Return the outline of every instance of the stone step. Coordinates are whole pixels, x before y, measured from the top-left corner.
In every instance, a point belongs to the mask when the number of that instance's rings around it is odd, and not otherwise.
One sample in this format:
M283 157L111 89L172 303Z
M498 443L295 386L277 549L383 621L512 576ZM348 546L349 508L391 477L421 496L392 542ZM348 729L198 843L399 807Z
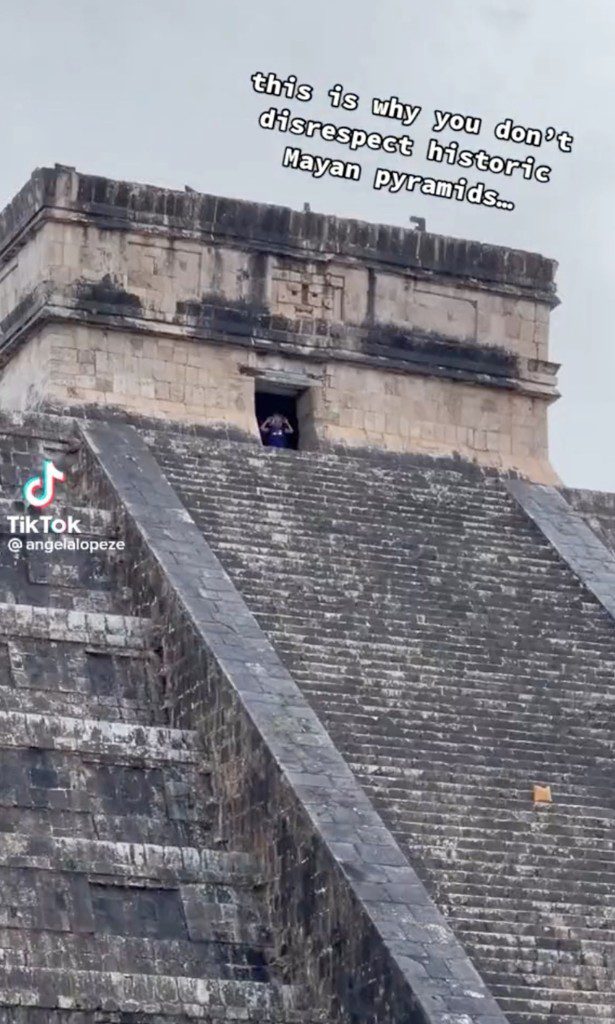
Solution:
M26 638L14 638L0 642L0 710L6 712L22 712L140 723L147 725L164 725L167 721L160 656L156 651L98 647L70 640L45 640Z
M467 885L455 892L452 885L447 887L447 912L456 917L467 913L468 917L483 913L487 916L496 916L500 913L507 914L515 910L522 914L535 912L540 915L576 915L583 914L587 919L593 915L615 915L615 892L607 893L596 893L593 901L587 891L583 891L585 900L575 902L575 891L566 890L567 898L558 898L557 893L552 895L537 885L534 889L525 889L521 897L510 885L506 895L499 896L494 893L495 887L485 885L483 893L475 892Z
M460 935L470 936L472 942L478 945L492 945L492 936L498 937L506 932L511 942L518 937L532 936L538 941L546 938L561 939L572 942L582 942L586 941L603 942L605 949L615 949L615 927L611 920L605 924L599 921L592 925L591 918L584 922L583 919L552 921L546 920L540 915L530 916L502 914L499 919L487 919L478 915L474 917L462 917L455 915L449 918L456 932Z
M206 929L204 922L195 941L170 899L176 894L171 890L160 892L132 888L128 898L108 886L92 886L95 910L94 934L67 931L35 930L26 927L6 928L0 922L0 957L3 969L62 970L69 972L101 971L122 974L128 965L133 972L143 976L164 974L183 977L260 982L270 981L267 960L271 953L269 932L262 926L248 922L239 912L214 919L210 911L223 909L210 905ZM101 923L103 892L109 931L116 929L116 934L104 934ZM46 889L45 898L52 895Z
M466 899L478 906L488 906L492 900L496 906L500 901L505 903L510 899L519 901L519 906L523 906L525 901L532 905L541 906L544 901L554 901L555 905L575 905L575 900L579 899L579 905L594 906L611 905L613 893L608 891L608 887L600 883L594 885L578 880L568 880L563 884L560 880L538 875L533 878L526 878L523 885L523 895L519 898L519 887L517 882L497 875L477 871L473 876L467 872L458 872L459 879L451 878L446 889L447 906L453 904L458 900Z
M297 658L296 673L317 691L321 689L326 695L332 684L337 664L341 682L348 685L341 690L344 700L350 704L363 697L366 706L378 706L376 694L367 686L364 673L368 668L381 673L385 697L409 700L416 687L418 713L430 711L428 700L429 688L433 688L434 714L439 709L449 714L453 700L460 700L460 713L464 713L463 697L467 697L471 707L473 701L508 701L519 710L531 712L535 708L539 714L551 705L569 712L575 709L574 699L591 709L593 700L612 699L613 687L611 671L613 660L612 645L588 652L585 668L587 680L581 679L579 665L570 668L568 680L562 684L552 663L558 659L557 649L551 652L549 663L537 657L533 687L526 668L518 673L499 656L489 656L484 649L463 647L455 638L455 623L440 626L438 634L428 638L406 621L398 626L408 634L407 644L402 650L392 642L369 636L369 624L362 625L363 636L357 635L352 649L339 641L340 623L313 625L304 622L300 631L294 633L276 624L275 630L259 611L255 597L253 607L254 616L287 658ZM446 674L443 662L439 665L435 658L439 646L443 656L459 658L461 662L454 677ZM322 658L328 652L332 660L323 669ZM536 692L540 683L544 696Z
M585 987L592 989L592 979L598 979L604 990L612 989L614 983L612 965L604 966L593 963L581 964L560 958L549 962L545 960L531 960L527 958L517 963L505 955L501 961L489 960L482 957L480 961L482 976L490 983L514 985L529 985L535 983L544 987L568 991L578 989L582 991Z
M610 668L615 661L609 651L609 659L599 658L600 672L586 664L587 677L570 678L553 693L541 697L535 694L536 675L531 678L521 672L511 675L509 687L500 682L492 684L493 671L467 667L453 681L433 665L423 670L412 663L416 652L396 662L396 652L387 652L379 662L372 651L364 664L383 669L383 686L380 702L367 686L356 665L339 665L338 686L339 704L331 707L331 715L356 714L359 721L370 718L376 713L399 706L400 722L415 725L420 721L464 726L473 720L481 709L490 711L486 727L510 723L512 736L520 734L519 711L532 711L532 720L527 724L536 729L544 725L547 744L554 714L564 715L574 710L580 699L596 719L590 730L585 722L563 722L567 727L589 732L595 730L608 732L608 723L597 718L601 711L607 715L615 702L615 689ZM314 659L308 644L304 674L319 673L311 682L312 692L325 698L335 695L331 666L322 663L322 649ZM536 672L547 681L551 680L551 671L537 664ZM290 655L293 651L293 646L280 637L279 646ZM459 715L452 710L452 699L459 701ZM412 699L412 707L404 705ZM340 681L345 688L339 691Z
M216 484L216 495L222 503L231 497L237 505L238 517L249 514L256 500L264 510L258 524L266 522L270 529L277 527L281 533L287 533L288 511L298 527L318 533L324 541L345 533L349 523L366 524L371 514L376 519L383 506L382 497L363 493L358 503L355 490L354 500L345 505L344 494L350 496L343 471L329 485L335 489L334 499L327 491L326 475L319 477L317 487L302 486L308 477L285 481L283 473L272 472L268 481L241 480L241 467L234 466L228 479L224 479L211 465L206 467ZM431 527L433 533L442 532L453 542L446 527L449 523L462 524L469 531L483 532L491 529L499 536L519 541L519 518L512 508L507 494L476 487L468 489L454 482L452 488L452 500L448 507L439 509L434 517L433 493L415 490L411 496L400 491L395 499L398 517L389 524L391 533L382 538L386 546L388 537L415 523ZM190 499L196 510L215 505L211 500L211 493L203 490L202 482L190 482L188 464L173 469L167 462L164 471L177 490ZM301 496L301 512L306 511L312 515L297 515L297 498ZM227 524L230 531L236 528L236 520Z
M568 989L552 988L548 985L540 985L532 984L530 994L529 987L521 980L511 983L491 982L493 994L503 1007L510 1007L518 1001L530 998L533 1005L544 1003L546 1008L550 1003L553 1010L562 1014L566 1012L581 1015L586 1012L602 1014L610 1004L608 997L615 991L611 985L607 986L602 993L579 989L572 987Z
M509 804L511 816L534 814L537 824L527 828L527 835L530 840L543 832L558 834L558 821L562 823L561 838L571 838L571 842L580 842L584 834L583 830L601 812L601 829L595 836L597 849L610 847L610 839L606 839L613 809L609 806L600 807L599 797L594 796L584 816L581 798L568 799L564 806L549 804L533 804L530 794L511 795L494 790L489 793L484 785L481 795L472 801L470 792L460 790L458 808L465 808L469 817L474 809L483 818L498 801ZM415 832L413 815L418 814L418 803L414 792L408 793L398 786L375 785L373 775L357 773L364 788L376 803L382 806L383 801L394 803L394 808L391 812L391 821L404 837L405 841L412 843L414 835L420 838L420 819L418 819L419 829ZM440 815L445 814L449 806L453 809L454 793L446 792L438 800L438 792L432 787L426 793L426 798L433 808L437 807ZM472 832L473 837L484 836L488 829L482 821L478 821ZM575 820L579 831L580 839L576 839ZM511 833L519 832L518 826L513 825ZM511 843L516 837L511 834Z
M54 544L64 544L64 540L42 536L34 538L0 536L0 602L5 603L26 604L86 611L120 613L126 607L129 594L127 589L117 589L112 585L109 563L112 553L53 549ZM23 545L18 551L10 551L9 543Z
M502 850L502 841L506 835L505 830L490 832L486 826L463 829L446 826L434 826L430 834L429 828L409 824L405 826L396 819L400 832L404 832L408 843L415 847L427 842L430 835L432 854L440 856L446 852L450 859L461 861L464 857L475 855L475 860L488 861L492 854L504 858L504 863L517 856L523 864L526 851L531 850L534 854L538 848L546 860L556 856L564 838L573 854L585 857L588 861L595 860L601 861L612 857L614 844L612 839L604 840L589 832L573 835L557 829L557 817L553 815L547 823L538 822L535 827L528 825L523 829L517 828L512 824L506 840L506 849ZM549 811L543 813L543 822Z
M211 793L210 772L194 733L162 727L32 714L0 713L0 831L40 834L55 833L83 838L166 843L173 845L201 845L210 834L216 813Z
M547 857L541 855L539 842L533 847L526 848L523 861L515 858L514 851L508 858L502 853L496 864L494 856L488 857L480 865L484 874L499 875L523 885L527 879L538 879L549 872L557 878L560 885L564 886L570 881L601 883L612 887L615 879L615 866L612 859L605 855L604 859L595 858L577 868L573 858L568 862L557 856ZM413 854L419 856L423 867L436 872L445 872L450 879L459 881L458 870L464 871L464 861L456 861L453 855L432 853L423 847L413 847L407 843Z
M591 807L587 809L575 802L568 807L557 804L554 818L554 805L541 805L541 809L527 806L527 798L522 799L501 799L495 804L489 801L485 807L473 806L472 818L476 828L488 827L491 819L495 833L510 826L512 830L525 826L548 831L555 820L564 837L569 833L574 837L577 829L582 833L587 828L599 835L610 836L615 816L615 811L609 808ZM450 821L451 828L455 829L462 822L468 823L468 812L463 800L458 803L435 799L432 794L422 802L414 804L409 797L404 803L404 789L392 787L400 802L399 814L395 817L399 824L411 827L417 826L442 825ZM371 787L377 794L380 789L377 778ZM364 776L364 787L370 788L368 777ZM542 812L548 808L547 814Z
M241 525L254 510L254 499L242 502L237 492L217 490L216 504L212 503L210 494L203 502L182 487L176 490L195 518L209 518L208 532L218 526L222 503L233 510L233 517L227 520L217 539L217 547L249 576L265 562L276 569L287 568L291 576L300 576L302 567L309 565L309 557L303 545L307 540L318 541L320 549L330 557L343 576L352 577L352 558L365 553L365 547L373 538L374 521L353 521L351 517L335 522L329 519L316 526L318 510L301 501L301 516L296 501L286 501L273 492L265 496L252 532L242 543ZM518 529L518 525L503 526L495 520L489 525L477 510L464 518L458 515L444 518L439 522L424 518L415 510L409 510L407 521L396 528L390 524L371 554L375 564L396 566L399 571L391 587L400 587L400 579L414 574L419 566L433 563L439 569L436 556L443 551L455 551L455 543L450 534L461 525L465 536L474 532L474 540L484 542L473 561L485 567L485 579L481 580L479 593L500 592L507 576L515 580L523 591L529 591L529 581L523 570L529 567L536 576L536 585L539 590L547 583L561 577L561 568L553 551L546 547L531 545ZM307 581L321 580L323 567L322 563L315 565ZM579 590L572 578L564 579L565 593L574 594ZM458 564L469 564L469 555L456 547ZM451 572L451 566L445 562L441 567L445 576ZM353 587L362 585L355 577L352 581ZM401 551L408 559L400 564ZM302 590L310 585L303 577Z
M501 987L510 1024L566 1024L614 1019L615 1001L603 958L611 956L610 930L597 927L613 909L615 829L613 778L615 683L615 629L612 621L509 496L500 481L436 463L418 465L410 459L300 452L279 460L247 448L154 431L148 437L162 466L276 649L396 836L463 937L477 965L494 966L490 980ZM531 786L540 782L552 785L553 805L534 809ZM530 979L516 1001L517 969ZM543 956L555 961L554 974L540 968Z
M601 860L612 860L613 841L606 830L592 832L590 817L588 827L584 829L582 818L577 829L570 825L573 815L559 817L557 808L550 804L537 804L536 809L528 812L535 814L535 822L514 821L511 814L510 828L507 834L506 823L492 833L484 822L464 829L460 826L435 824L431 833L428 824L413 821L413 806L409 803L392 817L392 821L406 843L415 847L427 842L430 835L432 852L440 857L447 850L451 866L462 867L464 859L469 857L474 861L491 861L492 867L490 875L496 876L501 865L516 859L524 866L528 863L523 851L531 851L534 857L539 849L547 864L557 860L558 847L565 841L572 855ZM371 789L377 801L379 791L365 785L366 790ZM441 807L445 811L447 801L441 801ZM525 805L533 806L529 799ZM525 808L519 815L526 813Z
M479 871L495 883L499 877L501 884L506 874L520 882L538 882L541 875L548 874L561 885L564 881L573 881L570 872L570 861L565 862L555 853L551 856L545 856L539 836L524 842L507 844L506 854L501 853L497 843L489 844L488 840L483 846L477 836L475 846L474 868L477 876ZM472 854L472 846L458 846L454 836L448 841L443 838L433 843L428 853L424 851L424 844L407 836L405 843L408 849L423 859L423 863L451 869L451 883L463 881L455 877L456 871L464 869ZM593 875L597 876L596 881L611 884L615 875L612 852L587 848L579 844L572 848L570 860L577 856L584 861L584 867L575 877L580 881L590 881ZM513 863L518 866L518 871L512 870ZM490 845L490 849L483 848Z
M343 706L332 699L335 695L333 680L320 677L311 689L314 695L332 701L328 713L334 723L338 718L341 724L351 715L358 724L369 726L375 736L386 735L386 715L397 700L399 737L413 737L432 734L436 738L450 736L472 738L471 727L479 710L489 713L489 721L485 723L485 733L493 740L502 735L513 743L530 744L534 738L540 737L545 749L558 752L557 740L563 743L582 737L599 748L606 741L613 744L606 720L601 722L599 716L608 714L615 705L615 690L598 692L587 682L583 690L588 712L593 711L594 722L572 724L566 721L562 723L566 731L559 737L554 734L555 719L562 718L572 704L573 694L561 693L556 700L532 700L528 689L526 702L511 700L506 704L493 696L489 697L484 693L474 695L468 687L451 687L447 692L432 680L429 684L408 679L403 686L397 685L394 671L390 666L385 682L382 704L371 703L368 696L363 700L360 680L342 676L345 688ZM525 733L518 719L519 709L529 705L533 715ZM450 697L464 698L464 705L457 717L450 712Z
M65 869L75 872L87 873L122 879L139 879L178 884L200 883L230 885L236 888L261 886L259 862L250 854L209 849L151 844L101 841L58 836L34 837L26 834L4 835L0 847L0 867L24 867L41 870L57 871Z
M349 522L368 523L370 514L376 518L383 504L380 496L361 495L360 503L352 500L344 510L344 493L349 494L343 471L331 485L336 490L334 499L327 491L326 475L319 479L320 486L302 488L303 479L284 480L284 474L271 473L268 480L242 480L240 466L235 466L227 479L216 472L213 466L209 466L211 477L216 479L216 493L222 501L231 497L237 504L238 515L248 514L257 500L264 510L258 522L285 533L289 510L300 528L318 533L325 539L343 533ZM433 507L429 507L433 494L416 490L410 497L400 492L396 497L398 518L389 524L391 533L382 538L386 546L389 537L413 522L430 526L436 532L449 522L461 523L469 530L497 530L497 535L519 540L518 518L511 509L507 495L483 489L481 499L477 498L477 488L465 489L455 483L452 488L453 499L448 507L440 509L438 516L434 518ZM198 508L211 505L211 495L202 488L201 484L190 481L186 466L171 468L168 463L165 469L169 480ZM304 516L297 516L297 497L301 490L302 509L312 514ZM236 525L236 521L229 523L229 531Z
M561 878L549 879L544 872L538 871L533 875L517 873L516 877L510 877L509 872L491 873L480 868L472 875L463 869L453 871L444 891L442 883L435 883L435 891L448 912L453 914L459 893L467 899L470 906L481 907L491 904L495 906L517 905L514 889L523 892L518 904L521 908L526 900L539 908L551 899L554 906L565 905L585 905L590 913L598 906L610 906L613 892L612 883L599 877L594 881L581 878Z
M183 1017L210 1022L246 1021L255 1024L289 1024L294 1020L306 1021L297 1009L298 997L295 989L263 983L175 976L164 974L142 974L99 971L67 971L56 969L0 969L0 1007L7 1007L49 1010L116 1011L155 1018L165 1014L177 1019Z
M501 958L505 952L513 953L515 957L532 956L536 950L549 950L556 954L567 953L580 954L613 952L613 944L603 937L600 930L596 930L592 935L584 938L577 937L568 929L562 929L559 935L538 934L530 931L526 933L509 931L504 924L499 931L486 932L472 928L455 927L456 933L474 949L480 949L482 957L486 955Z
M255 607L256 615L288 657L302 652L305 668L298 664L297 669L316 690L326 692L335 679L334 664L323 660L326 653L335 658L340 678L345 683L340 695L341 702L371 709L380 706L376 695L367 684L362 669L362 665L383 671L383 697L388 700L416 697L418 714L427 714L435 709L447 717L451 716L452 698L460 699L459 714L466 717L485 701L496 710L519 711L531 710L538 715L555 706L572 712L580 699L590 707L594 701L613 697L613 681L611 671L613 657L612 644L597 645L586 653L586 662L583 668L576 666L565 681L560 680L552 663L558 659L558 644L546 657L545 648L530 669L509 664L503 655L499 655L499 673L494 673L493 663L485 664L480 648L470 652L477 657L470 661L468 647L455 675L448 674L444 665L430 659L438 643L435 637L425 638L420 628L406 621L403 626L409 634L404 648L376 636L370 641L357 638L352 652L333 635L330 650L324 648L314 629L308 637L307 625L299 632L290 627L282 631L277 621L274 628ZM545 686L543 693L536 693L536 681L559 684L553 692ZM443 643L443 649L454 652L455 644L451 626L450 638ZM517 656L514 649L505 656L512 660ZM347 657L351 653L361 656L359 661Z
M322 554L330 558L336 570L356 588L358 579L353 575L351 558L362 554L361 525L346 522L337 530L328 524L324 530L304 529L296 514L296 505L276 509L288 524L282 528L256 520L254 532L242 540L241 527L242 521L241 510L235 498L229 493L226 506L234 509L235 517L228 521L216 545L221 554L249 579L265 564L278 572L285 568L291 578L302 577L302 570L310 565L304 543L318 541ZM469 595L500 594L507 585L514 582L515 588L508 595L513 601L522 593L530 593L530 583L523 569L530 569L536 578L537 594L562 577L561 569L549 549L533 549L515 534L507 536L495 526L493 532L477 529L476 537L485 543L473 560L474 564L482 564L490 575L465 594L465 600L458 598L460 607L466 607ZM446 578L451 574L451 565L434 557L449 547L452 556L454 547L447 535L458 524L454 522L442 523L439 532L432 524L411 518L401 531L388 530L378 549L372 552L374 563L381 567L398 568L396 587L401 590L402 579L416 579L420 567L432 568ZM197 503L184 493L182 497L191 507L194 517L209 518L208 533L215 524L210 506L199 509ZM574 578L563 578L564 593L585 601ZM319 562L307 578L314 584L324 580L323 565ZM457 549L458 565L469 565L469 557ZM407 562L399 563L400 550L407 556ZM307 589L304 575L301 590ZM343 542L351 536L352 546ZM370 540L366 530L365 541Z
M528 928L533 929L537 933L549 934L554 930L572 930L582 938L587 930L600 931L609 942L615 938L615 907L590 913L585 906L578 913L540 909L522 909L516 905L481 908L475 906L452 909L450 916L454 920L456 928L475 926L487 932L491 931L500 932L504 926L510 927L512 933Z
M304 576L308 572L313 584L312 595L326 584L326 564L340 585L340 594L344 593L346 587L357 588L356 566L348 566L348 558L337 557L329 550L321 552L322 562L312 570L308 553L290 567L285 552L276 560L271 551L271 539L260 548L241 541L240 532L235 543L221 542L215 545L220 558L232 571L247 599L257 593L259 577L266 573L273 573L283 578L288 588L291 601L305 591ZM585 595L574 577L562 581L560 572L549 563L541 570L543 563L529 564L521 551L517 554L524 567L517 570L509 569L498 573L497 579L467 593L465 599L456 611L454 604L443 604L436 610L443 620L467 616L469 622L479 611L488 611L488 599L506 594L508 604L511 610L517 606L521 614L528 614L526 602L531 599L548 598L554 587L561 587L561 599L568 598L576 607L591 606L589 597ZM422 580L420 559L416 558L397 581L400 597L405 584L406 596L415 589L419 597L421 582L446 586L448 574L445 569L434 569L434 575ZM398 567L398 556L393 553L389 557L379 556L377 568L382 572L393 571ZM294 543L304 546L306 551L315 544L314 535L307 533L303 536L294 536ZM569 613L567 619L578 629L574 616ZM531 587L528 581L528 571L536 581ZM279 542L285 546L288 542L287 537ZM333 604L333 595L328 603Z
M241 520L253 510L254 498L243 499L237 490L226 490L226 500L236 514L226 522L224 533L220 540L220 550L235 551L247 566L246 553L271 560L277 556L296 566L307 558L300 541L316 536L342 568L348 568L348 553L372 538L369 533L371 525L367 518L353 523L352 517L335 521L325 517L318 526L318 510L302 502L303 516L297 517L297 503L291 494L285 495L272 491L263 495L262 515L255 522L255 528L242 546ZM518 557L525 554L531 565L546 575L558 573L557 562L548 548L530 546L515 524L504 527L495 518L489 523L479 509L469 510L465 516L458 514L444 515L436 522L422 516L418 509L410 509L407 520L397 527L390 525L373 557L380 561L392 560L399 550L419 558L436 552L436 542L452 547L451 529L462 525L466 534L474 527L477 540L481 538L486 542L477 557L485 567L496 570L501 567L517 577L524 587L528 584ZM196 515L211 506L211 501L199 502L197 492L181 487L177 489L193 508ZM342 541L351 535L349 527L353 527L352 538L357 547L349 548ZM218 502L224 502L225 488L216 489ZM288 548L291 539L299 542L296 548ZM458 556L462 561L468 556L458 550ZM494 578L487 583L496 587L498 581ZM314 566L316 574L323 567ZM372 508L375 518L378 510ZM362 512L370 513L367 506Z
M558 1013L553 1013L548 1010L543 1012L532 1009L526 1012L520 1011L508 1011L506 1017L510 1024L578 1024L579 1020L578 1016L562 1015ZM601 1018L586 1014L582 1021L600 1021ZM531 1001L529 999L526 1005L530 1005Z
M562 714L564 702L550 709L550 715L542 708L538 710L533 724L523 736L516 723L517 714L514 709L491 708L489 700L477 701L474 715L469 712L450 725L445 719L439 727L428 720L427 715L440 715L436 701L430 712L423 712L420 706L415 709L413 722L410 708L398 707L396 737L387 739L384 733L387 715L393 710L394 699L385 693L380 707L363 706L359 711L360 693L341 710L333 690L322 686L309 688L310 695L325 707L333 728L341 728L351 718L359 730L368 732L372 743L376 737L400 747L402 740L408 754L409 745L422 737L422 726L425 722L425 735L441 745L457 740L471 750L473 746L480 749L472 737L471 728L479 709L493 717L484 731L494 745L501 741L505 743L508 749L517 751L522 757L526 750L533 756L539 748L557 759L561 748L568 749L581 741L587 745L588 753L581 756L590 764L593 756L608 756L614 745L606 724L600 724L615 705L615 700L605 695L596 698L593 709L589 700L587 708L588 721L585 727L580 725L573 730L566 728L558 747L556 738L542 738L538 730L546 725L550 732L553 728L553 724ZM592 719L596 719L596 726L592 725Z
M101 649L118 649L144 651L150 646L157 646L150 622L146 619L127 615L102 613L51 607L36 607L28 604L0 603L0 639L24 638L70 642L84 644Z
M0 712L0 750L10 750L14 748L84 754L114 763L154 767L160 765L198 765L202 771L210 771L204 759L195 732L159 726L145 726L137 724L13 712Z
M411 716L412 683L399 692L399 714L394 735L386 732L386 714L392 698L388 695L388 703L371 709L360 704L361 687L344 679L347 698L357 697L342 711L336 704L334 692L328 681L312 691L332 703L331 714L333 723L351 715L357 726L369 733L370 741L397 747L400 753L418 738L443 746L457 743L465 745L463 749L481 751L471 722L479 708L491 717L484 727L483 756L493 756L492 747L504 740L507 749L530 756L539 748L556 760L560 751L583 739L587 749L580 754L589 764L592 757L608 756L615 744L600 716L608 714L615 702L607 693L594 695L596 727L590 721L572 727L566 720L566 700L544 702L536 708L536 715L523 733L519 726L514 709L502 709L492 705L490 700L472 700L464 715L454 719L441 712L437 699L429 711L419 703ZM590 694L586 690L587 710L591 713L592 707ZM561 735L556 734L558 719L562 724ZM449 696L458 698L459 694L454 691ZM395 685L391 677L391 689ZM363 738L357 735L357 743Z
M465 734L454 734L440 738L431 736L427 728L422 738L421 757L416 757L417 764L427 756L434 774L440 767L449 774L464 766L470 775L510 772L517 776L523 773L533 773L541 779L549 778L561 785L578 778L578 773L570 771L570 752L574 746L574 741L563 738L560 750L542 743L538 736L532 743L530 732L525 743L515 742L514 738L505 739L505 734L498 735L487 729L485 739L493 742L494 748L489 751ZM351 740L347 744L347 758L354 764L376 770L381 774L402 774L409 762L412 766L412 755L408 756L408 747L419 734L418 729L415 734L385 738L377 734ZM578 769L607 770L610 758L615 754L615 743L599 744L589 741L586 746L586 754L578 758Z
M195 1007L191 1005L188 1014L181 1013L163 1014L146 1009L136 1014L131 1011L121 1011L112 1009L98 1010L54 1010L29 1007L0 1007L0 1024L193 1024L196 1020L208 1024L220 1020L224 1021L231 1020L231 1016L213 1016L201 1007ZM285 1015L267 1019L274 1024L328 1024L328 1019L324 1013L317 1016L318 1011L314 1009L305 1010L287 1011Z
M387 792L406 805L399 810L405 813L421 806L437 808L441 811L449 805L458 807L465 806L483 814L490 808L501 807L503 801L510 809L527 810L547 814L551 811L569 816L601 817L605 820L611 820L615 813L615 800L606 780L599 786L588 788L579 783L575 786L568 779L556 795L556 803L546 804L539 810L532 805L532 787L535 782L546 783L551 781L533 773L528 775L526 784L522 785L515 779L510 783L500 777L500 770L491 773L487 770L481 778L474 771L466 782L459 768L453 773L447 765L442 778L410 763L399 770L389 767L367 771L359 763L352 766L361 777L365 787L377 793ZM458 782L450 777L457 774Z
M536 705L551 698L559 699L559 691L538 691L530 685L530 696L526 692L534 667L541 678L560 684L564 699L568 688L573 692L582 692L580 672L587 671L590 696L594 679L608 680L609 667L613 660L612 646L605 637L587 645L584 666L574 658L566 680L559 679L556 658L563 653L560 639L548 640L533 649L529 640L527 645L532 654L532 665L522 664L517 669L511 662L521 653L515 635L494 637L492 651L487 651L479 641L463 642L459 635L460 620L453 615L438 617L438 622L426 627L423 621L417 621L418 611L412 611L394 626L408 633L403 647L381 630L369 632L369 622L362 622L351 647L339 634L339 623L333 619L321 622L323 642L319 641L317 626L306 614L300 623L287 605L288 624L283 624L281 612L273 621L254 603L254 612L290 654L305 643L307 658L320 665L325 680L335 666L322 658L335 652L342 673L356 679L361 663L386 667L386 660L390 659L390 671L401 666L405 674L390 677L390 683L404 686L407 694L413 683L419 688L423 679L434 686L434 696L447 692L456 693L473 685L470 695L483 687L485 697L506 698L509 684L511 698L533 699ZM432 660L430 656L437 648L439 638L443 651L458 654L459 662L454 675L446 672L445 663ZM360 680L367 701L376 697L364 677ZM361 654L361 661L351 660L350 654ZM501 677L507 667L513 670ZM442 692L435 688L438 684L443 686ZM522 685L516 688L517 677ZM451 705L443 711L450 713Z
M568 1020L569 1024L577 1024L577 1022L593 1020L607 1022L612 1021L612 1000L593 1001L586 993L574 993L574 997L567 1001L552 998L552 993L544 993L542 999L534 996L533 992L524 992L514 996L498 992L493 992L500 1006L511 1022L515 1020L515 1016L519 1011L526 1010L529 1004L531 1014L541 1013L546 1014L549 1022L553 1020Z
M257 896L258 887L254 861L246 856L224 854L220 851L92 842L58 837L33 838L19 835L6 837L0 863L0 947L5 951L0 960L5 965L51 967L71 964L76 969L92 969L96 964L96 950L117 961L112 969L108 961L104 969L119 970L122 962L121 942L131 938L134 956L123 962L152 961L149 940L178 944L169 946L166 956L178 957L172 973L187 973L180 963L190 961L197 973L199 956L212 966L219 962L245 971L249 967L264 969L263 955L256 952L271 943ZM232 951L222 950L222 959L204 947L204 943L232 945ZM88 963L79 962L81 940L87 941ZM26 947L28 959L16 960Z
M495 842L505 839L513 841L525 839L531 842L538 836L546 848L559 845L563 840L582 849L590 848L610 851L613 847L613 839L606 820L601 823L590 816L563 812L558 805L527 805L523 807L514 802L506 817L502 815L490 825L488 808L476 814L469 820L451 812L451 821L446 820L447 804L443 801L438 812L424 813L408 801L401 805L395 820L397 826L411 836L424 839L472 841L477 837L490 839Z

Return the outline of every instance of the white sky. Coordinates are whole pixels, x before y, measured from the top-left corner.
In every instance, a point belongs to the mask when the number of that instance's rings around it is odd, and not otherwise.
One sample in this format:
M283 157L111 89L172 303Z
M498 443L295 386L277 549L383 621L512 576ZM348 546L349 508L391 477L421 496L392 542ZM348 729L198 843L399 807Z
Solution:
M65 163L91 173L294 206L309 202L316 211L404 225L412 214L426 217L428 230L542 252L560 262L558 281L562 304L552 317L552 360L561 362L560 387L563 397L551 410L551 448L554 465L567 484L615 491L613 380L615 376L615 349L612 343L610 262L615 226L615 4L609 0L405 0L176 0L2 0L0 14L3 48L0 76L2 160L0 164L0 206L10 199L36 166ZM308 104L289 103L295 112L392 133L409 131L422 149L431 129L430 112L437 108L482 116L486 124L480 139L448 133L446 138L513 156L531 152L555 167L551 184L505 182L498 177L450 168L440 176L484 181L518 204L512 214L405 193L390 195L371 189L372 171L378 165L421 171L421 161L371 154L359 183L320 178L280 167L281 154L289 137L259 129L256 116L267 106L281 102L253 94L249 76L259 69L313 83L319 98ZM497 143L486 129L508 115L520 124L569 130L576 138L572 155ZM415 129L400 129L393 122L369 116L369 98L393 94L425 108ZM362 97L359 111L342 115L330 108L325 93L337 81ZM297 140L294 144L321 154L349 158L343 146Z

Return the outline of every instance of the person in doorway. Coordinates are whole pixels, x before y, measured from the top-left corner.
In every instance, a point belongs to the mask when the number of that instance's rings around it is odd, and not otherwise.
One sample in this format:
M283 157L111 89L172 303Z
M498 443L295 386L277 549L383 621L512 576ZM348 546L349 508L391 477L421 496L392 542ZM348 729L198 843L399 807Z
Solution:
M265 445L278 448L290 448L290 436L294 431L287 418L279 412L275 412L260 424L260 429Z

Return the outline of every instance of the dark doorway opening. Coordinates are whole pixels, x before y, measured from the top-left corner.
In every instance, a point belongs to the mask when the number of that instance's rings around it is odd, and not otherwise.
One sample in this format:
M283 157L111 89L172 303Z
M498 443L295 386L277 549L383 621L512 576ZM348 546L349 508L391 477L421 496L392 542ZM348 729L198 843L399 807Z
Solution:
M297 449L299 445L299 435L297 411L297 395L260 391L255 391L255 409L257 421L259 427L267 418L275 413L279 413L287 418L293 431L289 438L289 448ZM261 431L261 439L265 444L265 436Z

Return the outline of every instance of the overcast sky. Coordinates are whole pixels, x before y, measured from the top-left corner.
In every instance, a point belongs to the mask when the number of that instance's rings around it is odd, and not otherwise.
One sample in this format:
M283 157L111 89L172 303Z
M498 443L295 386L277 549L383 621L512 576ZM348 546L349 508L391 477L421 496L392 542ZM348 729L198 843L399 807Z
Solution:
M561 305L552 317L552 359L562 363L559 402L551 409L551 448L554 465L567 484L615 491L615 435L612 252L615 230L615 154L613 104L615 100L615 2L609 0L384 0L109 0L0 0L2 36L0 206L10 199L36 166L65 163L87 172L294 206L309 202L313 210L406 226L410 215L425 216L429 230L537 251L558 260ZM320 178L280 167L286 137L257 127L258 113L276 101L254 95L249 78L254 71L294 74L317 89L314 102L294 105L298 114L324 115L330 121L413 135L420 150L429 136L431 110L440 109L482 116L485 126L479 145L510 156L531 153L554 167L551 184L518 183L451 167L441 177L484 180L518 205L512 213L404 193L389 195L371 188L374 167L421 170L421 161L371 154L359 183ZM500 143L489 136L492 126L507 116L526 126L565 129L576 137L572 154ZM413 130L369 115L369 98L392 94L424 108ZM337 81L361 96L358 112L336 116L324 94ZM342 158L350 156L340 145L301 142L305 149ZM458 136L460 142L479 149L472 136Z

